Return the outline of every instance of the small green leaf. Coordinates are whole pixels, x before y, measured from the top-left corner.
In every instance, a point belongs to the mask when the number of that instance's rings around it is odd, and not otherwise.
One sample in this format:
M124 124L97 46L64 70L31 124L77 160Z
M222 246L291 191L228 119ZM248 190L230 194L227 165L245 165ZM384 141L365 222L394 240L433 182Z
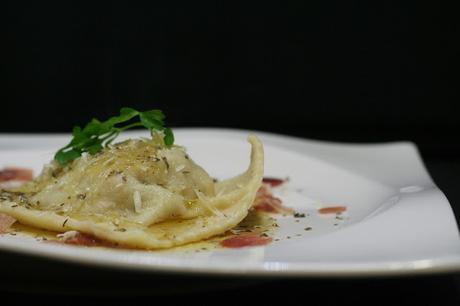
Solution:
M131 118L135 116L139 113L138 111L132 108L128 107L124 107L120 109L120 116L126 117L130 117Z
M150 130L161 130L162 128L161 122L160 124L159 122L152 120L148 119L142 116L140 116L140 118L142 125Z
M161 130L164 126L164 122L163 121L164 117L163 113L159 110L150 110L152 111L148 111L140 113L140 119L142 124L149 129L157 130Z
M165 128L163 132L164 132L164 142L167 147L171 147L173 145L174 141L174 135L171 129L169 128Z
M97 142L92 145L88 146L86 149L87 152L91 154L94 154L98 152L103 149L102 143L101 142Z
M63 165L81 156L81 152L80 152L76 150L72 149L68 151L58 151L55 156L54 158L62 165Z
M139 112L131 108L127 107L123 107L120 111L120 115L119 116L115 116L106 121L104 124L105 125L110 128L114 127L117 124L125 122L130 120L139 114Z
M75 136L79 135L81 132L81 127L79 126L74 126L72 131L72 135Z
M147 117L148 117L163 123L165 116L161 110L159 110L155 109L157 110L153 110L142 112L142 114Z
M82 132L86 135L97 135L105 132L106 129L102 123L98 120L94 118L84 127L84 128Z

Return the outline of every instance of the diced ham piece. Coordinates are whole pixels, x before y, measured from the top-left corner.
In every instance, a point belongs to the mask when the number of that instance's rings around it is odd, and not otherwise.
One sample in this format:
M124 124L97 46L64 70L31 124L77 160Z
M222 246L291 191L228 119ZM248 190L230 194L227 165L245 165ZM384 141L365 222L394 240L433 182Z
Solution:
M8 215L0 213L0 234L6 233L9 228L16 222L16 219Z
M220 243L223 247L232 248L238 248L250 246L257 246L266 245L272 242L272 238L268 237L265 237L258 234L252 233L248 233L250 234L243 234L234 236L226 239L220 242Z
M294 210L288 207L283 206L282 201L278 198L273 196L270 189L270 185L266 184L262 184L257 193L253 206L256 211L271 213L289 214L293 214Z
M28 181L32 180L33 176L33 172L31 169L21 168L5 168L1 170L0 171L0 182L13 181Z
M57 235L63 240L51 241L49 242L54 242L72 245L81 246L93 247L97 246L110 247L116 247L117 245L108 241L102 240L92 235L78 232L75 232L67 238L65 237L65 233L63 234Z
M67 244L83 246L98 246L102 245L102 241L93 236L87 234L79 233L78 233L73 236L69 238L64 240L63 243Z
M325 207L318 209L318 212L321 214L332 214L345 212L347 209L347 207L343 206L336 206L332 207Z
M285 181L285 180L277 178L268 177L264 177L263 179L263 183L268 184L272 187L276 187L282 185Z

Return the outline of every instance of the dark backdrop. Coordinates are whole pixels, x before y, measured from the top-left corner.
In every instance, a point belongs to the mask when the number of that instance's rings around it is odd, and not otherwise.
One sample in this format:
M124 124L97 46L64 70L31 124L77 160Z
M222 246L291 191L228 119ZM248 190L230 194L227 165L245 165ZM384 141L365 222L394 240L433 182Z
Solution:
M427 156L457 156L460 152L457 132L459 128L458 84L454 80L458 23L454 10L432 2L426 6L418 2L375 3L349 1L336 3L301 1L278 4L237 4L232 1L218 4L176 3L161 0L141 5L126 1L122 4L95 2L86 6L79 1L45 4L38 1L27 3L10 1L7 5L5 23L2 29L2 67L0 132L68 132L74 124L83 124L93 116L103 118L116 113L121 106L131 106L143 109L160 107L167 115L169 124L173 126L218 126L256 129L321 139L348 141L369 141L410 140L417 142Z

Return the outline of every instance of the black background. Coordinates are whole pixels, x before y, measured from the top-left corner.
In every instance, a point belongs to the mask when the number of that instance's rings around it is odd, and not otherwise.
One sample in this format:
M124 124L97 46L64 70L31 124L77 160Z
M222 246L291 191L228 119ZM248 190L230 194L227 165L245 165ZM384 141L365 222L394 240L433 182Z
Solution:
M102 119L117 113L121 106L133 106L141 109L160 108L167 114L169 124L173 126L219 126L257 129L314 138L347 141L370 141L413 140L430 156L459 155L460 141L452 141L459 129L456 72L458 24L454 9L436 3L404 2L371 3L354 1L322 2L301 1L272 4L224 2L196 3L152 2L148 4L94 2L88 5L75 1L47 4L40 2L23 3L10 1L8 5L5 32L2 37L2 108L1 132L41 132L68 131L76 124L83 124L94 116Z
M359 142L409 140L417 143L434 178L446 193L459 217L460 197L458 192L460 143L459 139L458 72L458 17L454 9L437 2L425 3L413 1L386 1L382 3L350 1L311 1L250 3L233 1L208 3L152 1L148 4L137 4L133 2L98 2L64 1L51 3L8 1L2 10L1 47L1 72L0 93L1 109L0 132L67 132L76 124L83 125L92 117L103 119L116 114L122 105L142 109L159 108L165 111L170 126L217 126L262 130L318 139ZM376 282L371 293L399 288L401 296L405 290L415 293L421 284L425 299L448 296L449 301L458 301L459 282L447 277L441 279L442 291L426 291L440 279ZM314 282L315 293L326 294L328 288ZM290 282L288 287L299 289L303 283ZM258 287L255 292L264 292L264 287Z

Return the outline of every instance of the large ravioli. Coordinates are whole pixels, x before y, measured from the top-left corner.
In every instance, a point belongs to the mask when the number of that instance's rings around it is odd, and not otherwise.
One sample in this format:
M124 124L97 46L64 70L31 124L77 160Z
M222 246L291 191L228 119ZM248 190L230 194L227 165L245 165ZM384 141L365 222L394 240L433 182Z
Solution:
M183 147L177 146L168 149L151 139L128 140L105 149L94 155L85 155L62 168L55 162L50 163L35 180L19 188L8 190L3 190L0 199L0 212L13 216L21 223L40 228L61 232L75 230L126 246L151 249L167 248L208 238L222 233L234 227L245 218L252 204L263 177L264 160L262 143L254 136L249 136L248 140L252 146L250 166L242 175L226 180L217 182L210 177L206 171L192 161Z

